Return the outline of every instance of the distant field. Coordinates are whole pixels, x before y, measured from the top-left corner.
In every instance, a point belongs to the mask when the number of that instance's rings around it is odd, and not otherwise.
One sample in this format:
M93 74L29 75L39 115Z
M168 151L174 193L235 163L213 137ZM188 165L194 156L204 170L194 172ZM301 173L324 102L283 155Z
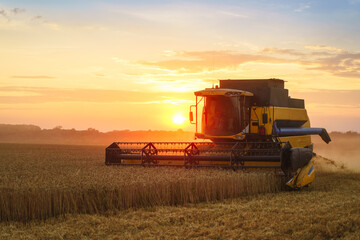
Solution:
M104 147L47 145L0 144L0 239L76 239L89 238L93 239L142 238L201 238L224 239L233 238L276 239L280 238L297 239L322 239L335 238L360 239L360 174L348 171L335 162L319 157L316 163L316 180L312 187L299 191L282 191L279 180L271 174L261 173L246 173L217 169L200 169L156 168L104 166Z

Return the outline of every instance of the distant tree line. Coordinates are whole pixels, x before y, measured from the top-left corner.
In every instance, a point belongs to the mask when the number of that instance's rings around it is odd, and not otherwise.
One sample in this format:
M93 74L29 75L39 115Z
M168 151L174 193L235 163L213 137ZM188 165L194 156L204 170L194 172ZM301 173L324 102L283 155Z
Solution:
M106 132L101 132L93 128L88 128L87 130L65 129L61 126L57 126L51 129L43 129L38 126L32 125L22 125L0 124L0 142L5 143L30 143L53 144L88 145L108 145L115 141L194 141L194 133L192 132L183 131L180 129L176 131L166 131L148 130L141 131L117 130ZM346 132L331 132L330 134L331 138L339 139L344 137L349 138L356 138L360 137L360 133L352 131ZM322 143L321 139L315 135L312 140L316 143Z
M101 132L93 128L89 128L86 130L64 129L60 126L57 126L52 129L43 129L38 126L32 125L22 125L0 124L0 142L5 143L30 143L53 144L98 145L108 145L115 141L194 141L194 133L180 130L176 131L158 131L152 130L142 131L116 130L108 132Z

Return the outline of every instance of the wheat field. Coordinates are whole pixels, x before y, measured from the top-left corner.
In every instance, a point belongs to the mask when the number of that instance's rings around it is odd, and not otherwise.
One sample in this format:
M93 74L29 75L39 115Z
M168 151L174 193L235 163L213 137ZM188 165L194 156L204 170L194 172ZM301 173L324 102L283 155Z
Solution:
M37 219L41 220L69 213L82 213L91 214L123 209L158 206L174 206L188 203L211 202L225 199L271 192L278 192L281 188L281 180L272 173L249 173L220 169L189 169L169 167L151 168L123 166L104 166L103 147L78 147L54 145L35 145L1 144L0 197L0 221L27 221Z
M340 164L332 160L320 157L316 158L316 179L311 187L298 191L283 191L279 179L268 173L248 173L217 169L144 168L138 167L104 166L104 147L44 145L0 144L0 239L360 239L360 174L350 171Z

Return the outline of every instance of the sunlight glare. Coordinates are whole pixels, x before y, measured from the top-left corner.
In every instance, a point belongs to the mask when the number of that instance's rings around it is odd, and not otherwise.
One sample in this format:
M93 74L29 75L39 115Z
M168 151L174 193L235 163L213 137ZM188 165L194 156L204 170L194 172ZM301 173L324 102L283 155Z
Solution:
M183 124L186 119L182 114L176 114L177 115L174 115L172 120L174 121L172 122L176 124L179 125Z

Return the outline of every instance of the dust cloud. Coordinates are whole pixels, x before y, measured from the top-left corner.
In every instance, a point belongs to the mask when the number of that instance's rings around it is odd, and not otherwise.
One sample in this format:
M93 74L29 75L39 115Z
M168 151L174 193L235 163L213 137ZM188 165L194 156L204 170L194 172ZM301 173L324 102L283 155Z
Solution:
M328 167L332 166L332 168L341 169L345 169L349 171L356 172L360 172L360 134L352 133L348 133L344 134L340 133L334 133L330 135L333 141L328 144L322 142L320 138L314 137L313 139L314 147L314 151L317 155L317 159L324 165Z

